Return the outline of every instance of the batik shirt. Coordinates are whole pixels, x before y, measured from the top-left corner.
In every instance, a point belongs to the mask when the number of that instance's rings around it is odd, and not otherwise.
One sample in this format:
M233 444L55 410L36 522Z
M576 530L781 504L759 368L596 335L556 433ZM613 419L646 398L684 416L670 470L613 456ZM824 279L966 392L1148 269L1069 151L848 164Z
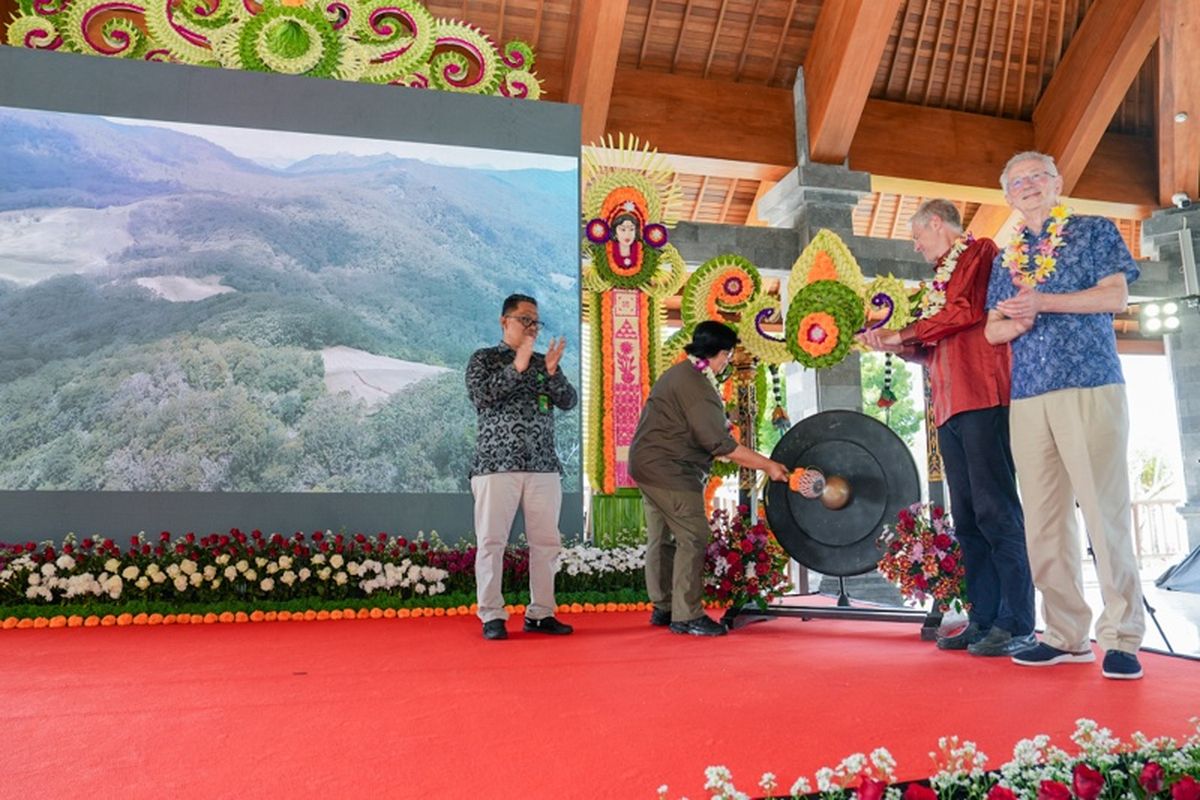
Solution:
M544 355L534 353L526 370L519 373L513 365L516 351L503 342L497 346L478 350L471 357L466 372L467 392L478 413L478 427L476 449L470 472L471 476L510 472L562 472L562 466L555 449L553 407L568 411L576 406L578 399L576 391L559 368L553 375L547 373Z
M1116 345L1112 313L1039 313L1032 329L1012 340L1012 399L1027 398L1066 388L1091 388L1124 382ZM1072 215L1062 233L1064 244L1057 249L1055 270L1034 290L1045 293L1070 293L1090 289L1107 276L1123 273L1128 284L1136 280L1140 272L1115 225L1106 218ZM1018 293L1000 252L993 263L986 304L989 310ZM1038 242L1047 235L1049 217L1037 237L1024 228L1022 233L1031 253L1036 251Z

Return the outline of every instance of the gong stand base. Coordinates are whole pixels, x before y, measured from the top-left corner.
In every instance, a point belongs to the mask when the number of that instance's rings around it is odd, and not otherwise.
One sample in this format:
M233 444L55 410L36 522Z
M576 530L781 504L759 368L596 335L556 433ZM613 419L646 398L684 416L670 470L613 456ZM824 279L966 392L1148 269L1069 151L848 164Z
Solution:
M816 619L841 619L863 621L917 623L922 626L920 638L925 641L936 641L943 614L935 609L927 612L919 609L895 608L872 606L853 606L846 592L845 579L839 576L839 592L836 606L812 606L771 604L764 609L752 604L727 609L721 621L731 628L740 628L751 622L777 617L797 617L805 621Z

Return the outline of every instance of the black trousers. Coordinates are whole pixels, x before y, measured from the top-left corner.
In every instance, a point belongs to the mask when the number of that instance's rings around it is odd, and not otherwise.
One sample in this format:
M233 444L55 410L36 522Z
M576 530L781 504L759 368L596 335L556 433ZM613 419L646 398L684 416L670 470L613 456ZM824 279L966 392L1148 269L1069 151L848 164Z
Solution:
M1026 545L1023 514L1016 487L1014 463L1010 448L1007 406L957 413L938 428L939 443L950 493L955 531L961 545L966 573L968 599L971 604L970 619L985 631L994 625L1015 635L1031 634L1035 623L1034 590Z

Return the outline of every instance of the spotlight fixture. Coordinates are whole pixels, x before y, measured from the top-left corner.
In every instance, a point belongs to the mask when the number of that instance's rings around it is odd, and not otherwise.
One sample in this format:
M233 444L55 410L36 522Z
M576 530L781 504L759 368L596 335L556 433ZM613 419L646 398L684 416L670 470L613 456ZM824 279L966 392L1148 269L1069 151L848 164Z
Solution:
M1179 300L1165 300L1163 301L1146 303L1140 307L1140 315L1139 326L1140 330L1147 334L1156 335L1177 331L1181 324L1179 315L1180 307Z

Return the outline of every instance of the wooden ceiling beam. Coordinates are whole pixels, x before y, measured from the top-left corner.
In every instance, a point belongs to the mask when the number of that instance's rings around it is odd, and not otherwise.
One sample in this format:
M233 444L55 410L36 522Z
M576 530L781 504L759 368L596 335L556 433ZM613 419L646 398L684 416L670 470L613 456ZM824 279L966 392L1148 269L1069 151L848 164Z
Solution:
M583 143L598 141L605 132L628 4L628 0L582 0L573 20L566 86L565 101L582 106L581 139Z
M1183 191L1195 202L1200 196L1200 73L1194 62L1200 50L1200 6L1193 0L1161 0L1158 58L1159 105L1157 122L1159 163L1159 204L1167 208L1172 204L1172 195ZM1176 122L1176 114L1186 115L1186 119Z
M1063 177L1065 194L1072 193L1119 106L1159 36L1159 0L1096 0L1089 9L1032 115L1035 149L1053 156Z
M791 90L620 67L616 74L609 116L609 133L633 133L666 154L678 154L703 162L713 159L723 162L740 177L768 178L744 173L757 169L780 175L795 166L794 123ZM1034 147L1033 124L1020 120L879 100L867 100L849 152L849 167L876 175L999 191L999 175L1009 156ZM1152 138L1106 133L1071 196L1129 207L1158 207L1156 164ZM680 171L701 174L705 170L680 166ZM677 123L680 117L698 121L690 126ZM675 111L666 114L666 103Z
M845 160L902 0L825 0L820 10L804 65L805 90L807 106L809 154L811 160L826 163L839 163Z

